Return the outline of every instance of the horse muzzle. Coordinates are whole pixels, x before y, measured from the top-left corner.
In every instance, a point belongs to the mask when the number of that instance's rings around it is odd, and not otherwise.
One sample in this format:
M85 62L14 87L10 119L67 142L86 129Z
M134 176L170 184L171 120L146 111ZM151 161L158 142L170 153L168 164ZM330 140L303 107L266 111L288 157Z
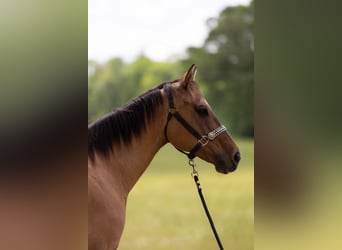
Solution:
M233 156L232 158L228 157L219 157L215 163L215 167L216 171L223 174L227 174L230 172L234 172L237 168L238 164L241 159L241 156L239 151L237 151Z

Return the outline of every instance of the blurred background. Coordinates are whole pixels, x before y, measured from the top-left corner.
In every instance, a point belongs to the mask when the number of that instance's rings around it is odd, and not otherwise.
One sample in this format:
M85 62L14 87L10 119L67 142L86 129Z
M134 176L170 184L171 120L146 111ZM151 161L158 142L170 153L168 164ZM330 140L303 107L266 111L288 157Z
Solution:
M341 226L342 222L341 179L342 175L341 62L341 3L337 1L259 0L254 2L257 23L255 27L254 104L255 158L249 122L243 124L241 131L236 122L244 119L229 119L236 113L220 109L232 109L226 103L242 101L233 99L249 89L239 85L232 79L249 84L245 79L227 72L239 72L248 79L235 55L235 39L245 24L238 21L251 2L215 1L139 1L71 0L48 1L36 0L3 0L0 11L0 199L0 249L43 249L87 249L87 133L86 124L124 102L158 82L178 78L193 62L199 65L198 80L208 99L214 94L208 88L213 85L214 89L225 88L220 85L222 80L235 91L238 86L242 89L220 103L211 98L211 103L240 146L243 158L239 169L230 176L217 175L212 167L198 161L201 180L215 222L227 249L253 249L253 237L255 249L342 250ZM215 249L214 242L183 157L170 148L164 147L132 193L129 202L127 224L121 247L125 249L147 248L174 249ZM119 75L124 79L136 77L136 90L122 98L114 81ZM232 47L222 46L226 38L215 38L215 27L227 31L236 26L231 32ZM217 64L218 49L226 52L226 75L215 78L221 66ZM240 11L236 6L228 10L230 26L218 26L219 18L227 6L245 5ZM161 70L150 71L153 67L138 71L143 63L135 63L140 57ZM253 211L253 176L255 177L255 211ZM101 86L113 97L109 102ZM257 170L253 175L253 156ZM230 95L229 91L220 91L219 94ZM106 102L102 108L91 109ZM244 116L248 108L239 111ZM164 162L172 155L173 161ZM149 19L143 21L146 12ZM251 18L246 14L243 20ZM91 39L99 39L98 44ZM168 73L160 77L160 72ZM113 69L118 69L114 76ZM234 109L241 108L234 104Z
M209 103L235 139L242 153L242 159L237 171L227 176L218 175L212 165L198 160L198 168L207 201L223 243L227 249L245 250L253 249L254 239L254 123L253 116L254 26L254 3L248 0L178 1L99 1L89 0L88 34L88 122L91 122L160 83L180 78L193 62L197 65L198 71L196 79ZM168 144L157 155L129 196L127 211L127 223L119 249L162 249L215 249L217 246L194 186L186 158Z
M0 160L0 249L15 250L21 249L32 250L65 250L86 249L87 243L87 113L87 1L67 1L19 0L13 1L1 0L0 6Z
M255 6L257 23L255 33L255 143L255 249L269 250L282 249L306 250L327 249L331 250L342 249L341 229L342 225L342 208L341 189L342 165L341 154L342 150L341 81L341 49L342 34L338 24L341 23L341 3L334 1L299 1L291 0L287 1L257 0Z
M209 2L205 1L194 2L190 1L153 1L149 2L129 1L110 3L106 1L89 1L88 92L88 114L90 122L116 107L120 106L129 100L161 82L177 79L194 63L198 66L198 81L206 97L224 124L226 124L233 135L252 138L254 133L253 118L253 68L254 38L253 29L254 13L253 2L245 5L231 7L232 4L236 5L239 1L226 1L218 0Z

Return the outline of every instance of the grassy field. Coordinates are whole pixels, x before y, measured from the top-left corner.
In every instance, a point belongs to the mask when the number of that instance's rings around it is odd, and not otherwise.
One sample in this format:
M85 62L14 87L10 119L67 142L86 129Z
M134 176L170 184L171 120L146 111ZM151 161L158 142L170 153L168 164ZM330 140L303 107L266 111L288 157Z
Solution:
M197 193L196 187L190 174L192 170L187 163L187 158L172 147L168 145L159 152L147 170L131 192L128 200L126 225L119 249L150 249L187 249L206 250L218 248ZM236 172L226 175L217 174L213 166L196 158L197 167L206 201L225 249L240 250L253 250L254 232L254 168L253 164L254 148L252 140L241 139L236 140L242 154L242 160Z

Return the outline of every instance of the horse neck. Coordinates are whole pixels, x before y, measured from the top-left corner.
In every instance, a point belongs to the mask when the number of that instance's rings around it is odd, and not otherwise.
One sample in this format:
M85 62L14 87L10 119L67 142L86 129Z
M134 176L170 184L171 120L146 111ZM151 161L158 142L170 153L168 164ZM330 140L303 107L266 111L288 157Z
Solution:
M164 102L163 107L160 108L160 111L146 127L146 129L138 138L134 138L129 146L122 145L118 147L114 147L114 151L109 164L112 172L115 177L119 178L123 185L128 193L133 187L144 172L160 148L167 143L164 133L164 128L166 121L168 109L166 98L163 93Z

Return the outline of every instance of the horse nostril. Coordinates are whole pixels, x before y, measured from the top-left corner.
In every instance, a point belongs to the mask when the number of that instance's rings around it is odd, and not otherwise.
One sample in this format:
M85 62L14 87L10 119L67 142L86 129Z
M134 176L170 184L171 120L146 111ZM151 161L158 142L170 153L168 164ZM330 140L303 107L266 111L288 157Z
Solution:
M239 163L240 159L241 161L241 156L239 151L235 153L233 159L234 157L234 160L236 164Z

